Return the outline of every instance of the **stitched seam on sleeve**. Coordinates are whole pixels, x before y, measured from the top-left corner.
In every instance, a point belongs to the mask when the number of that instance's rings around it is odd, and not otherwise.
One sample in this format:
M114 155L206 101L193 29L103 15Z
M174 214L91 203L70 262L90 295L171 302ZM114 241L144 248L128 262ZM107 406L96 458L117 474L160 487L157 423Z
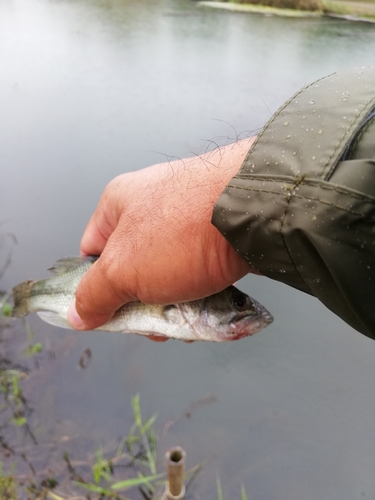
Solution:
M330 166L332 158L333 158L344 140L346 139L348 135L350 136L354 128L353 122L349 128L345 128L343 134L339 139L337 143L335 148L329 158L327 162L323 167L321 173L319 177L325 177L327 181L330 177L334 168L337 166L337 162ZM358 117L362 114L363 109L369 105L369 103L375 103L375 97L369 101L364 103L359 109L355 116L354 124L357 125L356 121ZM329 165L330 167L327 173L324 172Z
M246 188L233 185L233 186L228 185L228 187L239 189L244 189L248 191L261 192L275 194L283 197L289 200L294 197L301 199L317 201L323 204L334 207L338 209L354 215L363 217L365 215L345 207L317 197L307 196L296 194L292 195L288 193L282 193L278 191L269 190L261 188ZM368 218L375 221L375 216L370 216L366 214ZM288 206L283 216L284 218L289 207L289 202ZM368 202L375 207L375 203Z
M301 182L298 182L298 178L294 179L295 180L291 179L283 181L278 178L268 178L250 177L250 176L246 179L251 180L266 182L273 182L289 184L291 186L295 186L297 181L297 185L300 186L306 185L310 187L322 189L329 191L334 191L338 193L357 200L363 201L375 206L375 200L370 196L364 194L351 192L349 189L347 190L339 185L328 185L316 184L320 181L315 182L305 179ZM251 188L247 187L228 184L228 187L240 189L251 190L262 190L257 188ZM277 194L284 194L279 191L266 190L265 192L269 192Z
M360 132L356 138L351 145L350 150L352 152L356 149L358 144L367 130L368 130L369 126L372 125L375 119L374 117L373 119L368 122L360 131ZM352 155L350 153L350 157L347 159L351 159Z
M289 209L290 203L292 196L291 192L286 194L260 188L243 188L239 186L232 186L238 189L245 189L251 191L263 192L267 193L271 193L283 196L287 200L287 205L284 212L280 218L280 226L278 232L283 243L284 249L287 254L296 274L297 274L308 290L312 293L312 291L309 285L304 278L300 271L297 267L286 243L285 238L283 232L283 228L286 216ZM297 186L299 182L295 182L294 185Z
M291 253L290 253L288 245L286 243L285 238L283 233L283 229L285 221L288 211L290 207L290 204L292 197L297 195L294 195L290 192L284 195L287 201L287 205L283 214L280 225L279 232L281 238L285 249L293 266L295 271L302 281L306 286L311 294L312 291L309 285L304 278L300 271L295 264L294 260ZM293 186L297 188L298 182L297 178Z
M254 142L248 152L245 158L239 171L240 175L242 173L244 168L245 168L245 164L248 160L250 156L255 150L260 140L269 127L287 106L298 96L303 92L312 86L326 79L331 77L337 73L333 73L317 80L304 87L297 92L288 100L275 112L271 118L265 125L263 129Z

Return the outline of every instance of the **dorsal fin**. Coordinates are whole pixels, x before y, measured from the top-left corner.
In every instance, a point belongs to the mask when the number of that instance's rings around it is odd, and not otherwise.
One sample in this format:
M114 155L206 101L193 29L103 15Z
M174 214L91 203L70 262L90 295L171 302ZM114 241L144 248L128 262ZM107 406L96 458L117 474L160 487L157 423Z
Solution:
M81 264L88 261L91 262L95 262L98 258L98 256L86 256L82 257L69 257L58 260L52 267L48 269L52 274L56 275L60 275Z

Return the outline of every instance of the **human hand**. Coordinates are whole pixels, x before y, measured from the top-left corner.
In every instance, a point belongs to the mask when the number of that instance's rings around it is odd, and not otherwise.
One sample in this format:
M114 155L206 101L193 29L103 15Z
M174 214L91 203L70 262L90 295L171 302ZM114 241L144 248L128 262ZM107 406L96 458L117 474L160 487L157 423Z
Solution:
M81 243L81 253L85 255L100 255L100 257L83 277L76 291L76 302L69 308L68 319L72 326L81 330L96 328L107 322L119 307L129 301L139 300L145 303L165 304L198 299L220 291L252 270L245 261L238 256L226 240L211 223L212 210L217 199L228 182L238 171L254 138L237 142L201 156L160 164L138 171L118 176L108 184L84 233Z

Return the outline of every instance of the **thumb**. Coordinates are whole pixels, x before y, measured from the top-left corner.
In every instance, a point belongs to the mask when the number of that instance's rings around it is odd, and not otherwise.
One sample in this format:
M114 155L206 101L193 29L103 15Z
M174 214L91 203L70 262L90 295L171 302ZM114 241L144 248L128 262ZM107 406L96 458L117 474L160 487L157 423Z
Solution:
M85 274L82 278L77 288L75 301L69 307L67 319L72 327L79 330L90 330L98 327L109 321L117 309L125 303L135 298L126 296L122 296L113 284L116 281L110 279L111 274L116 276L113 263L107 266L107 260L104 253L99 258Z

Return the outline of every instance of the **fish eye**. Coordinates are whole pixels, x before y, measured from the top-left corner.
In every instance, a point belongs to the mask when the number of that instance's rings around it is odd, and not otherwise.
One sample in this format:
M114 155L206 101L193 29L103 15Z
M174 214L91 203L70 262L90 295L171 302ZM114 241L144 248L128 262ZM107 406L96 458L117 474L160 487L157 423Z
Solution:
M248 296L238 291L232 295L232 303L236 310L240 312L248 309L250 305L250 300Z

